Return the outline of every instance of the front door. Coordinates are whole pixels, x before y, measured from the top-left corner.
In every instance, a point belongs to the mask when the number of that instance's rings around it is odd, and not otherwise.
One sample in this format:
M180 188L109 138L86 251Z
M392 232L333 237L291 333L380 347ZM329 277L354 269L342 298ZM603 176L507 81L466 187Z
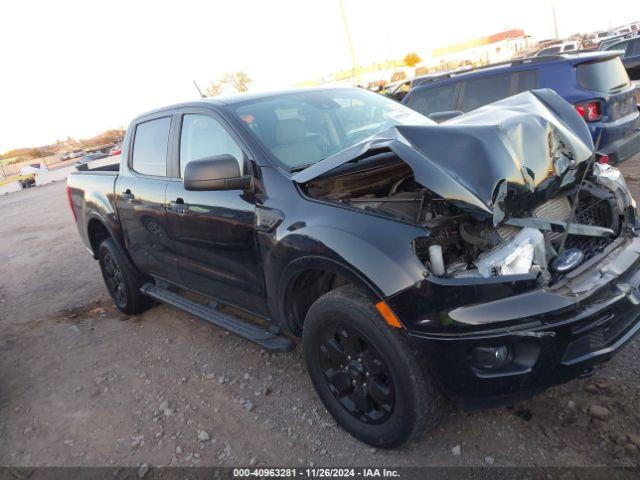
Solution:
M191 110L185 112L178 121L180 125L178 154L180 179L169 182L166 193L166 204L171 240L175 242L179 257L179 268L185 285L191 289L223 302L263 315L267 314L263 273L257 248L255 230L255 205L252 193L239 190L215 191L188 191L184 189L182 179L186 164L191 161L222 154L231 154L239 161L241 173L245 168L245 154L221 119L205 110Z
M165 207L165 196L168 183L167 168L168 144L172 116L166 116L142 121L132 126L129 152L129 157L116 182L116 204L124 234L125 243L128 251L137 268L144 273L173 282L180 282L176 251L168 235L168 222Z

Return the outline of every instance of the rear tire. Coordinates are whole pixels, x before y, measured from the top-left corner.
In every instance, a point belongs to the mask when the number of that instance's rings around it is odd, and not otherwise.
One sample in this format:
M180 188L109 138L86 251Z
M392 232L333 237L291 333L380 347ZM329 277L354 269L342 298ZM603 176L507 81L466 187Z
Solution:
M120 311L128 315L134 315L142 313L153 305L153 300L139 291L145 280L125 254L121 250L113 239L109 238L100 243L98 254L99 262L105 284L114 302Z
M309 308L303 327L303 345L305 362L314 386L323 404L340 425L357 439L378 448L392 448L419 438L427 428L434 428L443 411L443 399L424 365L424 360L418 357L402 330L390 327L382 319L369 298L352 286L344 286L331 291L320 298Z

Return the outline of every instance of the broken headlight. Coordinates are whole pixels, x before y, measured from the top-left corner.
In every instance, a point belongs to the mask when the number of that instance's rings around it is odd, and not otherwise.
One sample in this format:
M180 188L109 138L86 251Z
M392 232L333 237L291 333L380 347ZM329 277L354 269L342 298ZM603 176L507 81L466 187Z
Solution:
M513 239L480 256L475 263L481 275L486 278L491 276L500 275L510 275L525 274L530 272L535 264L541 267L546 266L544 237L539 230L532 228L523 228Z

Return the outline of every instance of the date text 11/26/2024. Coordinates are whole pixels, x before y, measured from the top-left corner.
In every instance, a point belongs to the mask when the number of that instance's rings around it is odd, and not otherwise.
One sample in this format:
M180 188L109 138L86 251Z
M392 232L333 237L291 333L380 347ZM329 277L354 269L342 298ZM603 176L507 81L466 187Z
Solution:
M366 478L397 478L401 476L396 469L379 468L281 468L258 468L254 469L233 469L233 478L253 477L262 478L289 478L294 477L317 478L355 478L359 477Z

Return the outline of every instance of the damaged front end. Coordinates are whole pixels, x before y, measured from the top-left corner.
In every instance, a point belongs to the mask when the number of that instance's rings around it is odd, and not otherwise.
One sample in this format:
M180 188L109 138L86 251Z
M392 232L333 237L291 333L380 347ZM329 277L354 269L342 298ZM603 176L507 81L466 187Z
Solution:
M417 225L424 229L425 235L414 240L413 247L430 274L446 278L484 278L514 275L535 275L541 285L553 285L573 269L602 254L621 234L634 236L635 204L618 170L593 161L593 144L586 126L569 105L552 92L543 90L524 93L487 106L443 124L416 126L398 126L310 167L293 177L309 196Z
M640 329L640 241L637 231L635 203L619 170L597 162L588 129L570 106L551 91L532 91L500 101L439 125L396 127L293 176L309 197L414 225L424 232L412 240L413 252L425 268L424 278L384 299L419 350L424 353L434 374L451 397L469 403L510 401L589 372L593 364L607 360Z

